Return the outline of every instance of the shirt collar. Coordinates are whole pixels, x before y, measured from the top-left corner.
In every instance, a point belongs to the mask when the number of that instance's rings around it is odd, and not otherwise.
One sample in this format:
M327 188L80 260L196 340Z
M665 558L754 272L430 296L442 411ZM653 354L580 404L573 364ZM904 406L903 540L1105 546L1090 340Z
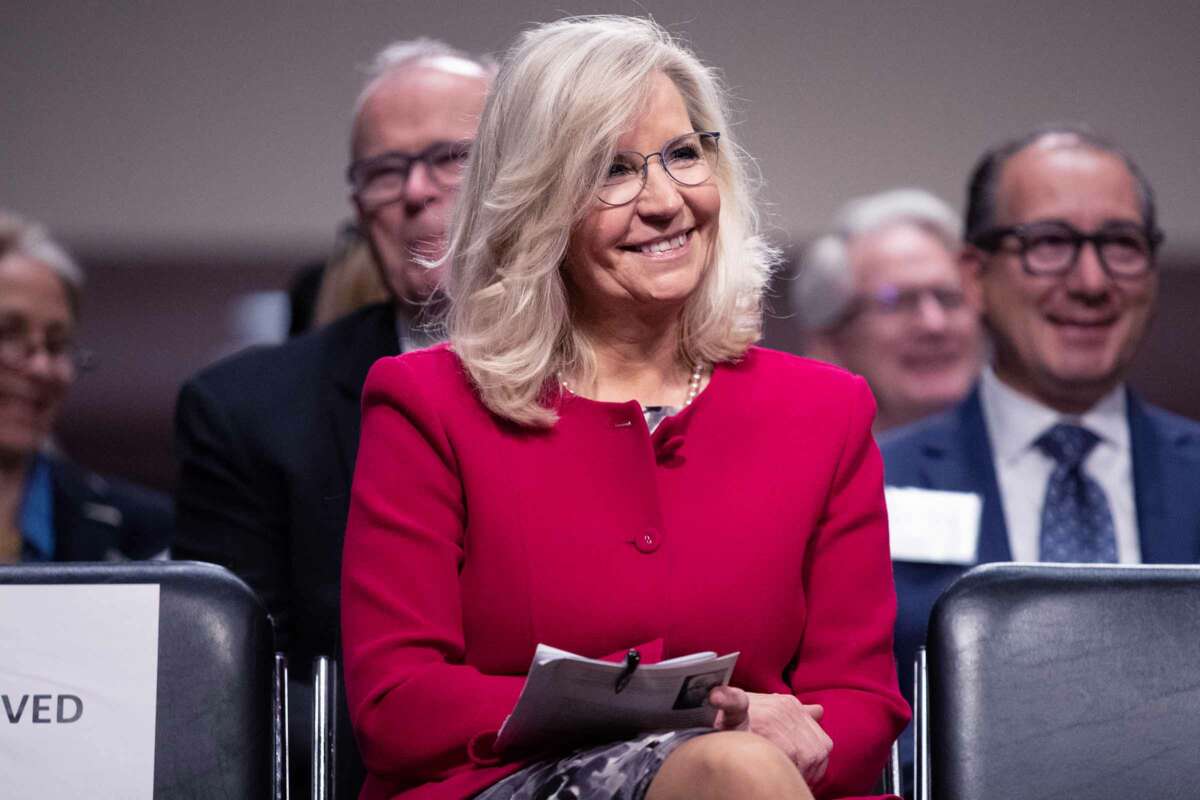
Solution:
M404 302L396 302L396 328L398 343L402 353L425 348L437 343L439 339L436 332L431 329L427 321L421 319L420 310Z
M1102 440L1122 450L1128 450L1130 439L1127 414L1127 398L1123 383L1113 389L1082 415L1070 415L1055 410L1013 389L998 378L990 365L981 372L980 395L992 447L998 461L1010 464L1027 452L1047 429L1060 422L1080 425L1098 435Z

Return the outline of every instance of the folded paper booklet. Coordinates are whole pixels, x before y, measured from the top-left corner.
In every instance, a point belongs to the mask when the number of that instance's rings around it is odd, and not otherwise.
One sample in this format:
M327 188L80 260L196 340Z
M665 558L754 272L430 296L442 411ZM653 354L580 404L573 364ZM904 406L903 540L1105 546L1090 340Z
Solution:
M653 664L638 664L637 655L622 662L597 661L539 643L518 702L500 730L494 747L499 751L536 749L565 739L586 738L600 739L648 731L711 726L717 711L705 702L710 688L728 683L739 653L718 656L712 652L696 653Z

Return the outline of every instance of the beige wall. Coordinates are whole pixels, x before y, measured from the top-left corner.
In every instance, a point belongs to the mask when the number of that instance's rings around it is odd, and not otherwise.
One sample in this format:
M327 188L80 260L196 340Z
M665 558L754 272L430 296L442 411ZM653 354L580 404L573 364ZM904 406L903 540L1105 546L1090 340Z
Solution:
M761 162L778 236L805 237L847 196L897 184L924 184L960 206L964 173L984 145L1043 121L1082 118L1115 136L1138 155L1158 189L1172 246L1200 251L1200 72L1197 67L1200 2L1036 2L1029 0L943 2L630 0L591 4L578 0L282 2L278 0L172 0L111 2L49 1L10 4L0 28L0 59L5 99L0 117L0 202L45 220L79 245L141 249L219 246L320 251L346 209L341 181L348 110L359 85L355 67L389 39L422 34L441 36L470 49L500 50L529 21L557 18L563 12L648 12L689 39L704 59L722 68L740 100L743 142Z

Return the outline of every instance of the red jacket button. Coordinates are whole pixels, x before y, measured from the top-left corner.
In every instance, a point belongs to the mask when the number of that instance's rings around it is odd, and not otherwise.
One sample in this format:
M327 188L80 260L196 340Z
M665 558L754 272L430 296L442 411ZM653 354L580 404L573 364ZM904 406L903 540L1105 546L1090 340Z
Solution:
M660 532L654 528L649 528L634 538L634 544L640 552L648 554L657 551L661 544L662 536Z

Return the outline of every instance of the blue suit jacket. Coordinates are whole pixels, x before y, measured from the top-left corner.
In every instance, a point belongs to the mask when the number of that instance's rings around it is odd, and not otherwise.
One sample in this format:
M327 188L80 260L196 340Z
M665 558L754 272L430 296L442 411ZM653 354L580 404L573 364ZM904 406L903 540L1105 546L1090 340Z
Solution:
M1200 424L1148 405L1129 392L1127 407L1129 420L1136 514L1143 563L1200 563ZM885 435L880 441L887 485L977 493L983 500L976 563L1012 560L991 448L977 387L962 403L948 411ZM929 615L938 596L969 566L895 561L894 570L898 604L895 645L901 689L911 703L913 687L913 663L917 649L924 644Z

